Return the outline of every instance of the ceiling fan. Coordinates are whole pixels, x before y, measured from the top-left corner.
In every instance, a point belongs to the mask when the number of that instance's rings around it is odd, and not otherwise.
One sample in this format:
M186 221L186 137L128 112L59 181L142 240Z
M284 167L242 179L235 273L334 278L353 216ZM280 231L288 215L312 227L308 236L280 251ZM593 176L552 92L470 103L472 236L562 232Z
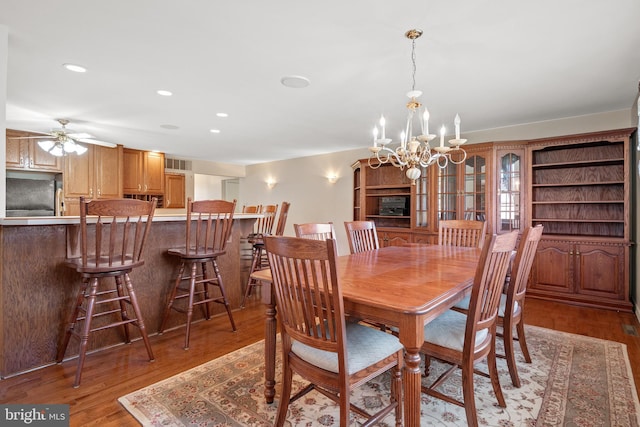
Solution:
M87 133L76 133L65 127L70 121L67 119L56 119L61 126L61 128L51 130L50 134L44 134L39 136L17 137L12 139L39 139L38 144L40 148L55 156L63 156L67 154L75 153L79 155L83 154L87 151L87 147L79 143L81 142L104 146L112 148L117 144L97 140L91 135Z

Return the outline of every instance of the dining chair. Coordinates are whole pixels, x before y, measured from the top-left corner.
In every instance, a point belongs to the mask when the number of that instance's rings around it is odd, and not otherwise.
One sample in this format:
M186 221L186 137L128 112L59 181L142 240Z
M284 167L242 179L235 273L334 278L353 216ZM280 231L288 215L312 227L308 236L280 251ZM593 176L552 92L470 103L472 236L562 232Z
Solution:
M440 220L438 227L438 244L452 246L475 247L482 248L484 243L487 225L485 221L465 220Z
M531 359L526 342L524 326L524 305L528 281L538 245L543 233L543 225L540 224L534 227L528 227L522 234L510 269L511 273L505 281L505 292L501 295L498 316L498 326L502 327L502 331L498 331L497 336L503 338L505 355L500 354L496 356L506 358L512 383L516 388L521 386L516 364L514 346L514 341L518 341L526 363L531 363ZM470 299L467 297L454 306L453 309L464 313L468 310ZM516 337L512 333L515 326Z
M364 425L373 425L395 410L395 425L400 426L402 422L402 384L403 348L396 336L356 323L346 323L341 286L336 271L336 243L335 239L317 240L292 237L265 236L265 243L270 265L281 327L282 356L282 390L275 426L284 425L290 402L294 401L315 389L338 403L340 408L340 426L349 426L350 410L367 419ZM350 392L374 377L391 370L391 402L372 415L350 402ZM310 383L291 397L293 372Z
M242 212L243 213L249 213L247 214L254 213L259 213L262 207L261 205L243 205Z
M314 223L294 224L294 229L296 237L310 239L319 240L336 239L335 229L332 222L327 223Z
M351 254L379 249L379 242L375 224L373 221L345 221L344 224L348 240L350 251Z
M501 235L494 235L484 244L472 287L469 309L466 315L457 311L449 310L428 323L424 329L424 342L420 350L425 356L425 375L429 374L432 357L452 366L429 385L422 385L422 391L426 394L465 408L468 426L478 426L476 411L473 377L476 373L490 378L493 390L500 407L507 407L500 384L496 364L495 342L499 302L512 252L515 247L518 235L517 231ZM462 370L462 388L463 402L437 389L458 367ZM483 360L487 361L489 374L474 369L476 363Z
M236 330L235 324L229 302L226 296L223 280L218 266L217 259L225 254L233 224L233 218L236 201L231 202L223 200L207 200L193 201L189 198L187 204L185 243L183 247L171 248L167 250L167 254L176 257L180 260L180 264L173 288L165 306L159 333L163 333L166 327L172 309L180 313L186 314L186 332L184 349L188 350L194 305L202 305L204 317L209 320L211 316L209 306L211 302L220 304L224 306L230 321L232 330ZM185 305L177 302L183 299L187 299ZM215 288L219 289L219 295L214 295ZM181 285L188 280L188 286Z
M66 326L66 332L57 353L56 362L62 362L71 337L76 336L80 342L74 388L79 386L90 336L93 332L123 326L125 343L131 343L129 324L138 327L150 361L154 360L153 354L139 304L130 275L133 269L141 267L144 263L143 252L150 229L157 202L155 198L150 201L125 199L86 200L81 196L79 200L80 214L79 239L80 251L77 257L66 259L65 265L75 270L82 278L82 286L79 287L73 311ZM88 220L88 215L96 218ZM92 322L99 318L97 323Z
M264 205L261 210L262 218L258 218L254 227L254 232L248 237L248 241L252 246L252 261L243 298L239 307L244 308L246 300L255 286L261 284L250 275L254 272L268 267L268 263L264 249L263 235L271 235L275 221L275 217L278 209L278 205ZM282 209L286 209L285 216L285 220L288 210L288 205L283 205ZM282 211L279 216L282 217Z

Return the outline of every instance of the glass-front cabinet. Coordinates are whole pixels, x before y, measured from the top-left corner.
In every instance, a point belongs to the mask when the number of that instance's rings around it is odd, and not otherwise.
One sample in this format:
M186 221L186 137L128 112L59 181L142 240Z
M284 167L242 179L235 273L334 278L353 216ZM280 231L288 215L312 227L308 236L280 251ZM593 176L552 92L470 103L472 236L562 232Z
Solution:
M526 205L524 198L525 192L525 176L523 167L525 159L525 149L523 145L520 147L506 148L496 150L496 163L497 168L496 173L496 210L495 231L497 234L506 233L515 230L522 232L525 225L523 208L524 209Z
M487 190L489 177L488 172L491 150L484 150L480 152L468 152L467 157L463 163L457 164L449 162L445 168L438 170L438 220L444 220L465 219L487 221L487 201L488 197Z

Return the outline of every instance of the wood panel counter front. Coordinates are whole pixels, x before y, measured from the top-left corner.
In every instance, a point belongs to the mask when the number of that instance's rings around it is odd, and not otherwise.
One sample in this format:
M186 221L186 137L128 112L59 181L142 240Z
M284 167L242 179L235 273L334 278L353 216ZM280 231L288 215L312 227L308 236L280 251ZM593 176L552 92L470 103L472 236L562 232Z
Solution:
M0 218L0 254L2 261L0 268L0 377L6 377L55 363L56 352L82 279L74 270L64 266L69 235L78 231L79 217ZM178 260L165 254L168 248L184 245L186 215L169 215L157 214L154 218L144 253L145 265L130 273L149 335L156 334L160 325L162 312L177 273ZM239 308L248 271L242 271L240 256L240 239L249 234L258 215L252 214L235 214L232 232L226 255L218 259L225 286L226 294L233 309ZM87 351L106 348L123 342L120 328L93 333ZM184 325L186 317L174 313L170 319L169 329ZM77 356L77 340L72 340L66 357ZM224 307L213 304L214 315L224 312ZM195 310L194 319L202 319L201 310ZM140 336L134 335L136 341Z

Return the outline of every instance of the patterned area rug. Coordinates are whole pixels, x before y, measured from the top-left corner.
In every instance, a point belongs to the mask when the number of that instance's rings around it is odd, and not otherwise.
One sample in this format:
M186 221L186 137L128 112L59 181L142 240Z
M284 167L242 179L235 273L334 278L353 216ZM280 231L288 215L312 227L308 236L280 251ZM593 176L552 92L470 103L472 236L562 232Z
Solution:
M533 363L525 364L518 349L518 364L522 388L512 386L504 358L498 360L501 381L508 408L498 407L488 378L475 375L476 402L480 426L623 426L638 427L640 423L640 409L625 344L527 326L527 337ZM274 404L266 405L263 395L263 342L259 342L120 398L120 402L143 426L271 426L277 411L279 389ZM290 406L288 420L289 426L338 426L338 409L331 400L316 392L312 392ZM467 426L463 408L423 395L422 402L422 426ZM352 401L371 412L382 405L388 395L388 378L384 375L369 382L354 394ZM460 394L460 378L453 376L442 387L446 393ZM444 367L433 362L431 375L422 381L429 382ZM304 387L304 382L294 377L294 389ZM393 426L393 414L379 425ZM275 379L281 379L279 370Z

